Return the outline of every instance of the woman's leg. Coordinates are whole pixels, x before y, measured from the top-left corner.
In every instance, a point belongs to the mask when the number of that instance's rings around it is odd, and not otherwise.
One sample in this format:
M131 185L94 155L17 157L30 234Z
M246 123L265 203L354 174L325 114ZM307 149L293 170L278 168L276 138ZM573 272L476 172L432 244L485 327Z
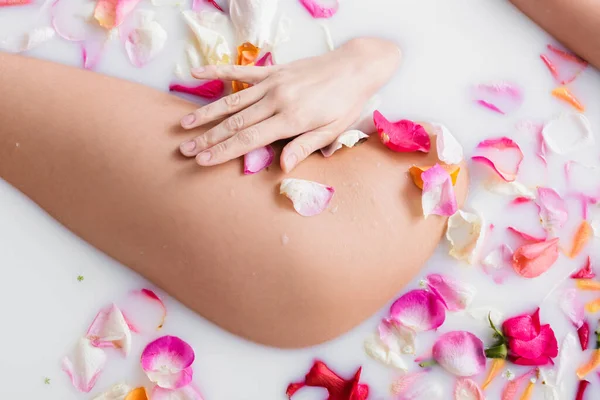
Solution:
M288 347L311 345L337 336L361 322L389 301L417 272L435 248L444 229L445 219L433 216L423 220L419 192L405 172L411 164L434 163L434 155L392 153L372 139L355 149L340 152L330 159L313 156L288 175L333 185L337 191L329 211L308 219L295 214L288 199L278 194L279 184L285 176L275 162L268 171L244 177L239 159L221 166L204 169L178 155L178 146L184 138L197 135L199 131L184 133L178 126L179 118L195 108L193 104L143 86L47 62L0 53L0 176L26 194L78 236L135 270L208 319L234 333L264 344ZM467 177L462 171L456 189L461 203L465 196Z

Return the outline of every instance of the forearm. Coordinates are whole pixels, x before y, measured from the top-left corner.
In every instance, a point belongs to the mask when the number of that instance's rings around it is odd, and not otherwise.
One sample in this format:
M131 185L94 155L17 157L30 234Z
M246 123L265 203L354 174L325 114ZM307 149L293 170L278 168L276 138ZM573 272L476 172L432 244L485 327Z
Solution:
M600 67L600 0L511 0L511 2L545 30L554 36L565 45L596 67Z

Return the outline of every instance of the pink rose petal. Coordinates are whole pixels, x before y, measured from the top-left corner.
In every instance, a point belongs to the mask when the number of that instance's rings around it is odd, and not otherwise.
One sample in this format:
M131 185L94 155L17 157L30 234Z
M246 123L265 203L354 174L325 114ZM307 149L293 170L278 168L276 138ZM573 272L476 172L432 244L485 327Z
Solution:
M417 289L404 294L393 303L390 309L390 319L397 322L403 326L411 329L417 333L436 329L442 325L445 320L445 308L442 302L433 293L423 290Z
M30 4L34 1L32 0L0 0L0 7L13 6L25 5Z
M401 120L393 123L387 120L378 110L373 112L373 120L377 130L384 145L393 151L400 152L411 152L420 151L426 153L430 151L431 144L429 135L424 128L420 125L408 120Z
M86 333L86 338L90 340L91 344L96 347L112 347L120 349L126 357L130 351L131 343L131 331L120 309L114 304L99 311Z
M443 216L450 216L456 213L458 207L452 183L451 177L445 169L438 164L422 173L421 178L423 182L422 199L422 207L425 218L432 214Z
M79 341L71 357L65 357L62 361L62 369L66 372L75 388L82 392L87 393L92 390L100 374L104 368L106 361L106 354L101 348L94 347L88 339L82 338Z
M472 380L467 378L459 378L456 382L454 389L454 400L485 400L485 396L479 385Z
M186 386L174 390L162 388L159 386L155 386L152 390L150 397L153 400L204 400L200 392L196 386L192 382Z
M485 370L486 362L486 358L482 341L470 332L462 331L452 331L442 335L436 340L432 351L433 357L437 363L449 372L457 376L464 377L468 377L476 375Z
M473 286L446 276L439 274L430 274L425 279L428 287L442 302L449 311L457 311L466 309L472 301L476 293L476 289Z
M508 273L508 267L511 266L512 261L513 251L508 245L503 244L498 247L490 251L484 259L481 262L484 272L491 276L494 281L499 284L503 283Z
M506 228L508 232L512 233L528 242L541 242L546 240L547 238L547 234L545 235L535 236L524 232L514 227L510 226Z
M552 362L550 357L555 357L558 353L558 345L553 331L549 324L541 326L539 335L530 340L522 340L514 338L508 338L508 343L511 353L516 353L515 357L511 358L512 362L519 365L545 365ZM553 356L549 356L545 353L548 347L551 347L555 349Z
M544 273L555 263L559 256L558 245L559 238L541 242L526 244L517 249L513 255L513 269L521 276L527 278L534 278Z
M592 268L591 261L591 259L588 255L585 265L580 269L571 275L570 278L575 279L593 279L596 275Z
M133 10L140 0L98 0L94 12L94 17L101 26L109 30L119 26L123 23L125 19Z
M478 145L476 150L479 155L473 156L471 160L487 165L491 168L504 180L508 182L515 181L519 170L520 165L524 157L520 147L512 140L506 137L501 137L482 141Z
M443 390L438 380L429 377L429 371L418 371L403 375L392 384L392 393L395 395L394 400L443 400Z
M320 214L326 209L332 198L335 191L333 187L324 185L310 181L298 179L284 179L281 184L280 189L280 194L283 194L291 200L296 211L303 216L314 216Z
M523 94L521 88L514 84L503 82L488 84L480 84L475 86L472 94L474 101L478 104L495 112L502 114L510 113L515 111L523 104Z
M223 81L219 80L211 80L213 81L208 81L196 86L189 86L177 84L172 84L169 86L169 90L172 91L189 94L210 100L218 98L222 96L224 91L224 85Z
M536 202L540 210L540 217L542 224L546 230L550 230L551 231L560 228L562 228L568 219L568 214L566 204L557 192L550 188L542 188L541 186L538 190L538 195Z
M275 65L275 63L273 59L273 56L271 52L267 52L260 58L255 62L255 66L270 66Z
M273 161L275 154L273 147L269 145L256 149L244 155L244 175L254 174L270 166Z
M396 350L404 354L415 354L415 341L417 332L411 327L404 325L398 321L391 318L384 318L378 326L378 337L380 341L391 349Z
M142 289L130 292L125 299L119 302L120 308L131 330L136 333L152 333L162 328L167 315L167 311L163 302L155 292L149 289Z
M539 56L546 65L557 82L563 85L565 85L575 80L580 73L588 67L588 63L574 54L549 44L546 51Z
M301 3L312 16L314 18L329 18L333 16L337 11L339 7L339 0L300 0ZM330 6L326 6L319 3L321 2L327 2L334 4Z
M534 368L516 378L508 382L503 389L501 396L501 400L517 400L517 394L522 386L530 379L536 377L536 368Z
M580 328L583 325L585 316L584 305L579 299L577 290L573 288L565 290L558 299L559 306L567 318L569 319L576 329Z
M194 360L195 356L193 349L186 342L179 338L174 336L163 336L148 344L143 351L141 357L141 365L150 380L159 386L166 389L178 389L187 385L192 381L193 373L191 366Z
M135 66L139 68L144 66L154 59L157 55L164 50L167 39L167 31L155 20L155 11L145 10L139 10L135 13L134 18L130 18L131 23L124 23L119 29L121 39L124 43L130 62Z

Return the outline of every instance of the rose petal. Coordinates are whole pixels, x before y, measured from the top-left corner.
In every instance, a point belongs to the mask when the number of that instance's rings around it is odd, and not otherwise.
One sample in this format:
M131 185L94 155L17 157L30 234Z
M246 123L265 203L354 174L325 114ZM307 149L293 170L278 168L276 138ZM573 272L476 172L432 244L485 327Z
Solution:
M383 364L403 371L407 371L407 366L403 359L400 345L398 345L397 341L390 341L394 344L391 346L383 342L379 336L374 334L369 336L364 342L364 349L367 355Z
M485 238L485 222L481 215L477 213L472 213L460 210L449 218L446 236L450 243L451 247L449 254L456 259L466 261L470 264L476 263L483 243Z
M146 10L138 10L132 19L133 24L123 24L119 30L122 41L125 43L125 48L131 63L135 66L139 68L144 66L151 61L164 49L167 39L167 33L163 27L156 20L154 11Z
M600 281L593 280L589 279L576 279L575 282L578 289L586 291L600 291Z
M463 148L452 134L444 125L431 122L430 125L434 134L436 135L436 143L438 158L441 161L447 164L459 164L463 159Z
M578 297L577 289L571 288L565 290L558 299L559 306L565 315L577 329L583 325L585 315L584 314L584 306Z
M472 157L473 161L485 164L492 168L502 179L508 182L515 181L519 170L520 165L524 157L520 147L512 140L506 137L502 137L485 140L479 143L476 149L478 155Z
M189 86L177 84L172 84L169 86L169 90L172 91L189 94L200 97L206 99L212 100L218 98L222 96L224 91L224 85L223 81L219 80L212 80L201 84L197 86Z
M433 166L419 166L413 165L409 170L409 174L410 174L414 184L420 189L423 189L422 173L429 169ZM460 170L460 166L456 165L446 165L444 164L440 166L450 175L452 181L452 185L455 186Z
M502 180L496 179L490 179L484 183L486 189L494 193L507 196L515 196L522 199L535 199L536 197L535 192L519 182L515 181L511 182L506 182Z
M467 378L461 378L456 381L454 389L454 400L485 400L485 396L482 390L479 385L472 380Z
M237 56L235 64L243 66L249 65L253 65L258 58L260 52L260 48L256 46L249 42L245 42L237 47ZM248 83L240 81L232 81L232 89L233 93L246 89L252 85Z
M593 230L589 223L584 220L579 226L574 236L572 247L568 255L571 258L575 258L583 249L587 244L593 235Z
M168 389L177 389L186 385L191 381L193 373L191 366L195 357L193 349L186 342L179 338L174 336L164 336L155 340L147 345L141 355L141 365L150 380L159 386Z
M133 10L140 0L98 0L94 12L94 17L101 26L109 30L119 26L123 23L125 19Z
M267 145L267 146L255 149L248 153L244 155L244 175L254 174L270 166L273 161L275 154L274 150L271 145Z
M547 230L552 231L556 229L562 228L568 219L568 214L565 202L557 192L550 188L544 188L540 187L538 190L538 195L536 203L539 207L539 213L542 225Z
M125 299L119 302L120 308L131 330L137 333L151 333L162 328L167 315L167 311L163 302L157 294L149 289L141 289L129 293Z
M333 187L323 185L315 182L298 179L284 179L281 184L280 189L280 194L283 194L291 200L296 211L303 216L314 216L320 214L326 209L332 198L335 191Z
M558 247L558 237L550 240L538 243L526 244L517 249L513 256L513 269L521 276L527 278L534 278L544 273L555 263L559 256Z
M545 241L547 238L547 233L546 235L536 236L523 232L514 227L510 226L508 228L507 226L507 231L514 234L528 242L531 242L536 243Z
M505 335L511 337L517 337L523 340L530 340L539 335L541 327L539 316L539 308L532 314L525 314L510 318L504 321L502 325L502 330Z
M431 145L429 136L424 127L409 120L401 120L393 123L389 121L378 111L374 111L373 116L373 120L376 128L379 133L382 143L391 150L398 152L410 152L419 151L428 153Z
M86 393L92 390L100 374L104 368L106 361L106 354L101 348L94 347L88 339L81 338L76 346L72 357L65 357L62 361L62 369L66 372L75 388L82 392Z
M370 136L359 130L347 130L340 135L334 142L327 146L321 149L321 153L322 153L324 157L329 157L338 150L345 146L351 148L358 143L360 143L368 138Z
M481 263L485 272L493 278L496 283L503 283L504 279L508 273L508 266L510 266L512 261L513 251L508 245L503 244L498 247L490 251L483 259Z
M130 351L131 343L131 331L120 309L114 303L99 312L88 329L86 336L90 341L93 346L100 347L112 347L120 349L126 357Z
M188 26L195 35L202 54L207 64L230 64L232 60L232 55L225 37L218 32L205 26L200 14L188 10L182 12L183 17Z
M522 386L532 378L536 377L536 370L535 368L526 372L520 376L508 382L503 389L501 396L501 400L516 400L517 393Z
M131 388L128 384L120 383L114 385L109 389L103 393L93 398L93 400L124 400L127 395L131 390Z
M403 325L399 322L393 319L388 318L384 318L380 323L378 327L378 337L381 342L391 350L406 354L415 354L416 344L415 345L417 332L413 328Z
M513 362L522 359L521 365L544 365L552 361L549 359L558 356L558 344L554 332L548 324L541 326L539 335L530 340L522 340L514 338L508 338L508 344L510 351L509 357ZM525 362L527 360L530 362Z
M328 2L333 2L333 6L325 6L318 3L328 0L300 0L300 2L306 9L310 13L313 18L329 18L333 16L337 11L339 7L339 0L331 0Z
M556 153L560 154L564 154L582 150L594 144L595 141L590 122L585 115L578 113L565 113L546 123L542 131L543 138L547 146Z
M476 375L485 370L486 358L482 341L470 332L462 331L454 331L443 334L439 337L434 344L432 353L434 358L437 363L449 372L457 376L464 377L468 377Z
M590 326L589 322L585 319L584 319L581 325L577 330L578 337L580 342L580 344L582 351L588 350L587 349L589 344L590 332Z
M443 400L443 390L438 380L432 379L428 376L429 372L427 371L418 371L403 375L392 384L392 393L398 397L394 397L395 400Z
M595 277L596 275L592 268L591 262L591 258L588 256L586 262L584 266L574 273L569 276L573 279L591 279Z
M476 103L484 107L501 114L507 114L515 111L523 104L523 96L521 88L514 84L503 82L487 84L480 84L475 86L472 93L473 99Z
M26 33L15 36L8 37L0 39L0 49L9 52L19 53L31 50L54 38L55 34L55 30L49 26L44 26L40 27L37 27Z
M535 136L536 148L536 155L542 162L547 167L546 152L546 145L543 136L542 131L544 126L543 124L530 121L521 121L515 126L519 131L530 134Z
M13 6L25 5L30 4L34 1L32 0L0 0L0 7Z
M129 392L123 400L149 400L149 398L146 390L145 387L138 387Z
M238 43L243 43L248 42L260 48L264 47L271 40L271 28L273 24L277 10L278 0L255 0L250 2L243 0L229 0L229 14L235 29Z
M584 60L573 54L567 51L559 49L551 45L547 45L547 50L544 54L540 55L541 58L546 65L557 82L563 85L565 85L571 82L587 67L588 63Z
M156 386L152 389L151 396L151 400L204 400L200 392L196 386L192 383L188 385L178 389L172 390L163 388Z
M422 173L421 178L423 182L422 201L422 205L423 213L426 219L430 215L450 216L456 213L458 207L452 183L452 180L448 172L438 164Z
M272 53L270 52L266 52L261 58L256 61L255 66L270 66L275 65L275 64Z
M429 289L440 299L449 311L457 311L466 309L471 303L477 291L474 286L465 283L440 274L431 274L426 277L426 281Z
M211 4L213 7L222 12L224 12L223 8L214 0L193 0L192 9L195 11L199 11L200 7L200 5L204 2Z
M442 302L433 293L423 290L418 289L410 291L399 298L393 303L390 309L390 318L403 326L418 332L433 330L442 325L445 319L445 308Z
M325 23L319 23L323 31L323 35L324 35L328 50L331 51L335 50L335 45L334 45L330 29L329 28Z
M551 92L553 96L569 104L578 111L581 112L585 112L585 107L575 96L567 87L558 87Z

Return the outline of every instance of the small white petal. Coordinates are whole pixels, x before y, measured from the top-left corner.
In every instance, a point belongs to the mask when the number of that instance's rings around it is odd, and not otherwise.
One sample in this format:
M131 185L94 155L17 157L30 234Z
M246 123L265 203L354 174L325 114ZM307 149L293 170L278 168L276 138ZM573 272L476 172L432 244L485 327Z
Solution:
M449 254L459 260L464 260L473 265L477 261L485 236L486 231L485 226L485 222L482 216L477 213L473 213L460 210L448 219L448 226L446 236L450 243L451 247Z
M463 148L449 130L442 124L432 122L431 125L436 136L436 146L439 160L447 164L459 164L463 159Z
M551 150L559 154L563 154L573 152L594 144L594 138L590 122L585 115L578 113L565 113L547 123L542 130L542 134L545 142Z

